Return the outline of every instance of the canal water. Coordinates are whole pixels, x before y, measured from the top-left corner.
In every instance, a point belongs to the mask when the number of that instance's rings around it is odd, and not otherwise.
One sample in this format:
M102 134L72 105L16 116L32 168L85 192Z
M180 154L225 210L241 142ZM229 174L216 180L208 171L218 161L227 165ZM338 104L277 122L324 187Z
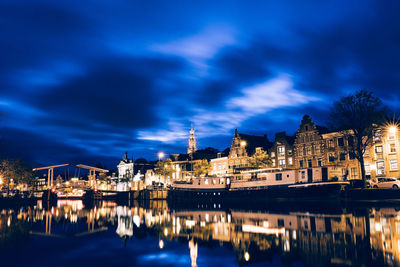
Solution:
M40 201L34 206L12 208L1 208L0 221L0 248L1 266L210 266L398 266L400 262L400 211L393 207L366 207L311 210L292 209L278 205L273 209L247 208L229 208L216 204L180 208L176 206L172 207L165 201L155 201L144 203L135 202L130 206L120 205L114 202L102 202L96 205L86 206L79 200L59 200L55 206L45 207Z

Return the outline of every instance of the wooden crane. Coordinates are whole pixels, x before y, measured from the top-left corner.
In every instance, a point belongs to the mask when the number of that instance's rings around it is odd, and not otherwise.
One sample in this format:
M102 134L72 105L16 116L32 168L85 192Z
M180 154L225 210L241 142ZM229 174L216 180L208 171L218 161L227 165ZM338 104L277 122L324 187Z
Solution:
M56 165L44 167L36 168L33 169L33 171L46 170L47 168L48 172L48 182L47 184L49 189L53 187L53 184L54 168L62 167L70 165L68 164L62 164L60 165Z
M89 177L89 183L90 187L93 187L93 185L96 189L96 184L95 180L96 176L96 171L100 172L101 173L106 173L110 171L108 170L99 168L86 165L80 164L77 165L77 167L86 169L90 170L89 171L88 179Z

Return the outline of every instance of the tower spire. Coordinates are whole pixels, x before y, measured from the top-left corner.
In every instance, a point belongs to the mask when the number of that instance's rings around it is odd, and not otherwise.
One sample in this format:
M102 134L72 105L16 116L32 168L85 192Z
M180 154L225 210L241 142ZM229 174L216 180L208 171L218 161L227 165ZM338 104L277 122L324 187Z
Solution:
M191 124L190 136L189 139L187 153L190 154L191 154L197 151L196 140L195 138L193 124Z

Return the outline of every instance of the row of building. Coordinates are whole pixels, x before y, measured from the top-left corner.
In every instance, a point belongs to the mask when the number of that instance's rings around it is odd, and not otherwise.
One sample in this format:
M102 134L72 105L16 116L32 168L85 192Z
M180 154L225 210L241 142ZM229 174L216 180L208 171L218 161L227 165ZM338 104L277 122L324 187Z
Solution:
M187 154L171 155L173 173L167 177L159 177L150 169L146 174L146 180L151 181L164 179L164 182L180 180L187 180L193 177L193 167L196 163L205 158L210 162L209 176L221 176L228 177L249 168L249 158L258 151L265 151L271 160L271 164L266 167L273 168L290 169L309 168L326 166L329 171L329 179L361 179L361 172L359 163L352 151L355 143L354 137L344 132L333 132L324 127L315 124L309 115L305 115L302 119L295 135L291 137L284 132L275 133L275 141L270 141L266 135L262 136L251 135L239 133L236 128L230 149L218 153L213 150L206 154L203 149L199 155L193 129L191 129ZM400 172L398 165L400 158L399 147L400 137L396 126L378 128L374 130L373 137L364 154L364 161L367 178L388 177L400 177Z

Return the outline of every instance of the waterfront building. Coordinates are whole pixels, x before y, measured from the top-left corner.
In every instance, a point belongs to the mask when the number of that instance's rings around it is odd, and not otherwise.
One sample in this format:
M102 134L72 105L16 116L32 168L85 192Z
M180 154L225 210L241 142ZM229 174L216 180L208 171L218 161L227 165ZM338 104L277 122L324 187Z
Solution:
M216 158L210 160L211 169L210 167L209 175L214 176L220 176L224 177L228 175L229 170L228 165L228 156L222 157L222 153L218 153Z
M130 189L131 185L134 175L134 164L133 159L128 159L128 156L126 151L122 159L117 167L118 169L118 179L116 182L116 190L119 191L126 191Z
M399 151L400 137L397 126L388 126L386 127L381 127L374 130L373 138L370 142L370 144L367 148L364 155L364 164L367 178L371 178L375 180L376 178L385 177L400 177L400 170L398 166L398 162L400 161L400 155Z
M329 132L327 128L315 124L309 115L305 115L302 120L298 129L294 143L296 168L309 168L326 166L328 169L329 179L360 179L360 172L359 163L352 152L352 148L354 144L354 139L352 135L347 132Z
M234 173L241 170L248 168L248 157L252 156L257 150L262 150L267 151L271 145L266 135L262 136L258 136L245 134L239 134L237 129L235 129L235 133L233 138L232 143L228 157L228 173Z
M275 140L272 146L269 150L269 155L272 162L270 167L279 168L291 169L295 167L294 152L294 136L287 136L285 132L280 132L275 134Z

